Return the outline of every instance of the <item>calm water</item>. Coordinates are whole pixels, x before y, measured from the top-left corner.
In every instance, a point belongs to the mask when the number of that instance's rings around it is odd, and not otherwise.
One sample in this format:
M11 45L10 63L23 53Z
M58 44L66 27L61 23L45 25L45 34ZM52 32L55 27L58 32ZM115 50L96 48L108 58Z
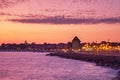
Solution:
M101 66L95 66L95 64L91 63L74 60L69 59L65 59L57 57L45 56L46 53L41 53L23 52L0 52L0 80L110 80L117 75L117 71L112 69L100 67Z

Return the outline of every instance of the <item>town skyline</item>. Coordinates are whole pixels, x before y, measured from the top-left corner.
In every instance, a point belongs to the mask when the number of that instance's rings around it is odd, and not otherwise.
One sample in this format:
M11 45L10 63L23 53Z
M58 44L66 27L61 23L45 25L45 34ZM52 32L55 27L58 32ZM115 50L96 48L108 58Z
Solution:
M18 43L20 44L14 43L2 43L0 46L0 51L32 51L43 52L47 51L48 52L61 51L65 52L74 51L120 51L120 42L113 42L107 41L95 42L89 43L85 42L81 42L81 41L76 35L70 42L64 43L60 43L54 44L56 43L52 44L54 43L44 43L40 44L34 43L30 43L26 41L23 43Z
M0 45L5 44L22 44L26 43L31 44L62 44L60 43L66 44L73 41L72 40L71 38L71 40L64 42L44 42L38 43L40 42L36 43L38 42L29 41L25 40L21 42L5 42L7 43L4 42L0 43ZM109 38L108 40L94 41L81 41L81 43L90 43L88 44L94 43L98 43L105 42L109 42L112 43L110 42L115 43L120 43L119 41L111 41ZM75 36L72 38L77 37L80 38L78 36ZM81 40L82 39L80 39L80 40Z

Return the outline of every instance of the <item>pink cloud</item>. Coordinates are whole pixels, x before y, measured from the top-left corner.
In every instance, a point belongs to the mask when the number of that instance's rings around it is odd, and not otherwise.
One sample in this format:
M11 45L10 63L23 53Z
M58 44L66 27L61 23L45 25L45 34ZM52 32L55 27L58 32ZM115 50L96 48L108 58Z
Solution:
M33 18L32 18L28 16L28 19L26 15L26 18L18 19L8 19L8 21L16 22L25 23L33 23L42 24L40 23L45 24L43 23L47 24L45 23L56 24L98 24L102 23L111 24L120 23L120 17L116 17L102 18L68 18L63 15L64 16L59 16L49 17L47 16L41 19L42 18L37 18L41 16L37 16Z
M10 6L14 5L20 2L24 2L26 0L0 0L0 8L6 8Z
M38 23L61 23L65 24L72 23L74 24L79 23L117 23L119 22L120 10L119 12L120 7L118 3L120 2L120 0L105 0L107 1L103 0L50 0L52 1L46 0L0 0L0 8L1 8L5 9L0 13L0 16L8 16L10 21L24 22L29 23L29 22ZM14 6L15 7L10 7L10 6ZM92 22L89 21L92 20ZM61 17L62 15L62 19ZM20 4L17 4L18 3ZM7 17L6 18L8 19ZM68 21L69 20L71 21ZM73 21L74 20L76 21Z

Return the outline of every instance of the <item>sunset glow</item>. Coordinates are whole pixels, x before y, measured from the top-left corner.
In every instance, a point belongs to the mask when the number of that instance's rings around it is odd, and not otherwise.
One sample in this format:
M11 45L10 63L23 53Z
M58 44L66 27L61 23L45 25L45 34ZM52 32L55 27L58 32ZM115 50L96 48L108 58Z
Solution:
M49 0L13 0L15 1L9 0L3 1L1 0L0 3L0 44L3 43L20 43L25 41L26 40L31 43L33 42L38 43L45 43L43 42L52 43L58 43L63 42L65 43L71 41L74 36L78 36L81 40L83 42L90 42L97 41L99 42L105 40L103 41L107 41L109 40L115 42L120 42L120 36L119 38L120 30L120 7L119 5L120 1L118 0L108 0L110 1L98 0L53 0L49 3L48 4Z

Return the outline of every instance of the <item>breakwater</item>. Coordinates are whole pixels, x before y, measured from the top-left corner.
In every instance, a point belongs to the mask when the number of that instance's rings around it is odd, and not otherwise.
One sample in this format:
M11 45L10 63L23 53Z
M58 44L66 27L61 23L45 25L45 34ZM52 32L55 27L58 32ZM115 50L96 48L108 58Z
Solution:
M118 69L119 71L120 67L120 56L118 52L117 54L119 55L113 55L117 53L113 52L109 54L109 53L108 51L106 55L106 52L101 54L100 53L92 52L91 53L85 52L81 52L77 53L71 52L63 53L65 52L54 52L56 53L51 53L46 55L53 56L58 56L64 58L73 59L78 60L92 62L97 64L95 65L110 67L116 69ZM114 79L112 80L120 80L120 70L118 73L118 76Z

